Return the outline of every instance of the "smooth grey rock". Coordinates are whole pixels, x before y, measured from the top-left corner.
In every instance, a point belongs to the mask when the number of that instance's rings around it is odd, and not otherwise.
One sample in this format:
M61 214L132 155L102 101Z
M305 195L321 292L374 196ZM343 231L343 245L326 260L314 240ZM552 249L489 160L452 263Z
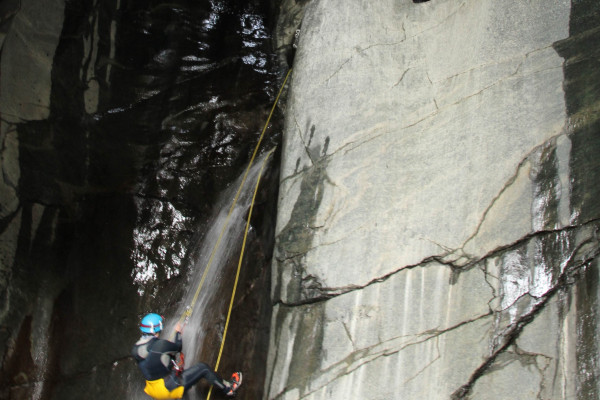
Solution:
M541 369L535 359L523 366L522 357L508 353L503 353L497 363L497 369L480 378L472 393L471 398L475 399L488 400L519 398L520 399L539 399L540 392L543 385Z
M339 3L333 1L312 3L306 11L287 112L286 149L282 166L282 196L295 200L303 174L298 172L326 163L322 173L321 206L315 210L311 246L306 249L306 275L313 276L329 289L367 282L406 265L414 265L431 256L442 256L461 251L466 243L469 259L477 259L502 243L511 242L532 230L532 222L522 219L530 210L527 182L517 182L522 194L510 192L511 198L498 200L514 180L520 164L540 145L562 132L566 120L562 79L562 60L549 45L568 34L568 5L565 1L544 9L548 19L540 18L536 7L524 10L517 2L500 7L491 2L440 2L415 5L410 2L382 2L366 5L359 1ZM493 205L495 214L505 214L503 224L477 231ZM283 229L292 213L294 200L280 201L279 232ZM352 265L358 260L368 260L369 268L344 268L344 274L331 273L331 262L341 267ZM505 32L527 29L523 34L510 34L510 42L497 34L500 29ZM477 235L485 236L493 228L494 238L483 241ZM517 213L507 213L517 201ZM334 109L326 105L335 101Z
M562 393L556 387L540 389L573 353L573 347L556 348L557 334L548 332L549 347L533 345L548 330L560 326L557 295L597 253L597 243L586 227L575 226L570 204L571 141L565 102L563 60L552 45L569 36L570 1L552 2L439 1L416 4L410 1L325 0L309 3L305 11L287 107L272 291L273 300L279 303L272 322L267 399L367 398L372 399L527 398ZM528 363L519 363L520 349L510 346L518 335L522 347L532 352ZM562 386L574 369L555 378Z
M330 398L332 385L335 395L372 398L389 398L420 395L424 398L436 398L435 391L422 382L443 373L445 385L452 391L467 379L470 372L488 352L488 336L492 328L492 318L487 304L493 296L492 287L480 284L485 273L478 269L473 269L460 275L455 283L451 284L451 270L446 266L434 263L423 267L402 270L383 282L341 295L324 302L311 305L292 307L279 306L274 313L272 325L277 327L270 346L277 349L270 360L272 371L269 398ZM386 384L387 379L394 383L399 379L406 381L402 386ZM456 367L457 359L465 363L461 368ZM429 368L433 365L446 367Z
M52 0L41 3L35 0L22 0L20 8L14 17L11 27L4 40L0 67L2 71L0 82L2 89L0 93L0 107L3 119L12 122L17 122L25 120L39 120L47 118L49 114L52 62L62 28L64 17L64 0Z

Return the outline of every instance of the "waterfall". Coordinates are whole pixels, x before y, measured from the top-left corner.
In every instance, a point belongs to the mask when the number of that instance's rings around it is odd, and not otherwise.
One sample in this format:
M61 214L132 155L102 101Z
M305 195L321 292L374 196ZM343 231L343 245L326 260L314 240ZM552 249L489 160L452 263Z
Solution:
M233 287L233 277L240 254L247 218L253 195L265 158L269 155L265 154L256 158L244 179L245 171L219 196L205 232L199 232L190 243L189 253L190 273L185 283L187 291L176 309L165 315L166 323L163 337L173 341L175 332L174 328L177 322L192 303L206 270L208 269L190 316L183 330L183 351L185 355L185 366L188 367L202 361L214 368L216 359L202 359L200 355L217 353L220 343L212 341L206 343L207 331L213 328L217 330L219 341L222 337L227 309ZM148 399L141 391L143 384L140 376L129 389L130 399ZM195 387L186 393L188 399L203 399ZM226 379L231 371L224 371L222 375ZM216 326L212 326L216 320Z

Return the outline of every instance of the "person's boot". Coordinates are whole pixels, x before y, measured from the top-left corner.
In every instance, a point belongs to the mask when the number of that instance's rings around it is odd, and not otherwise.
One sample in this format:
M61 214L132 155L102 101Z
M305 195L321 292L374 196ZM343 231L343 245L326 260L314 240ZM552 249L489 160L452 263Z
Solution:
M234 372L231 377L229 381L230 385L229 387L225 389L226 393L226 395L230 397L234 397L235 396L237 391L241 385L242 383L242 373L240 372Z

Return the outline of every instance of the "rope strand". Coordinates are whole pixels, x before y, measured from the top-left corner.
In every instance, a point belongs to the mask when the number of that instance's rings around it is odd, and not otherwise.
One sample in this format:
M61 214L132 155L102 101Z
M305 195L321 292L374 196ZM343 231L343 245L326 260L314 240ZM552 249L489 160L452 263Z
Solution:
M272 107L255 148L249 163L244 173L242 180L234 198L218 238L211 252L210 256L199 283L191 302L186 308L179 319L179 323L186 324L193 312L194 308L217 250L220 246L224 233L229 223L232 214L253 163L255 159L267 128L288 79L293 69L289 69L287 73ZM246 223L244 235L233 288L220 347L214 370L218 371L224 347L238 284L250 223L252 213L261 178L264 169L267 162L275 149L271 149L264 158L256 183ZM213 386L211 386L206 399L209 400L212 393Z
M265 158L262 164L255 187L246 223L244 235L237 268L236 275L231 296L221 343L217 359L214 370L217 372L220 364L221 358L225 343L234 302L240 274L244 253L246 243L253 209L261 178L263 170L274 149L272 149ZM213 386L211 386L206 399L209 400L212 393Z
M225 221L218 238L212 250L207 264L193 298L190 304L182 314L179 320L179 324L185 321L193 312L193 310L209 270L212 264L216 252L220 246L224 233L229 223L230 218L239 198L242 188L244 185L252 165L257 154L267 128L286 83L293 69L290 69L287 73L272 107L269 115L264 126L249 163L245 171L243 178L237 191Z

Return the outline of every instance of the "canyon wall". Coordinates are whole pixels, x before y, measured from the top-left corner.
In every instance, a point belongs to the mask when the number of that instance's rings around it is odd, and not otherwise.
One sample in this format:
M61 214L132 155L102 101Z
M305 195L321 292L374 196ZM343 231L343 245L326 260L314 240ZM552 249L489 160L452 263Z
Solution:
M213 224L213 217L223 205L220 199L247 167L279 87L280 72L271 49L269 1L222 0L216 1L77 0L5 0L0 7L0 399L15 400L145 398L143 377L129 353L139 334L139 320L147 312L164 314L171 327L178 318L187 291L197 289L193 279L203 266L197 253ZM269 274L278 172L274 161L266 167L256 201L232 321L221 364L224 377L236 368L246 372L245 392L248 397L261 398L270 318ZM213 270L218 283L204 289L203 315L195 314L185 336L187 366L202 360L215 366L231 289L242 240L234 238ZM277 146L281 137L281 116L275 112L259 153ZM187 338L204 337L201 348L192 349ZM191 395L187 398L203 398L208 390L205 385ZM246 224L239 217L232 224Z
M553 1L437 0L419 3L408 0L321 0L306 3L300 24L282 20L280 43L290 43L289 32L300 29L287 105L272 282L273 311L266 390L267 399L463 399L555 399L562 398L597 399L599 394L598 243L599 112L598 67L599 7L591 1Z

